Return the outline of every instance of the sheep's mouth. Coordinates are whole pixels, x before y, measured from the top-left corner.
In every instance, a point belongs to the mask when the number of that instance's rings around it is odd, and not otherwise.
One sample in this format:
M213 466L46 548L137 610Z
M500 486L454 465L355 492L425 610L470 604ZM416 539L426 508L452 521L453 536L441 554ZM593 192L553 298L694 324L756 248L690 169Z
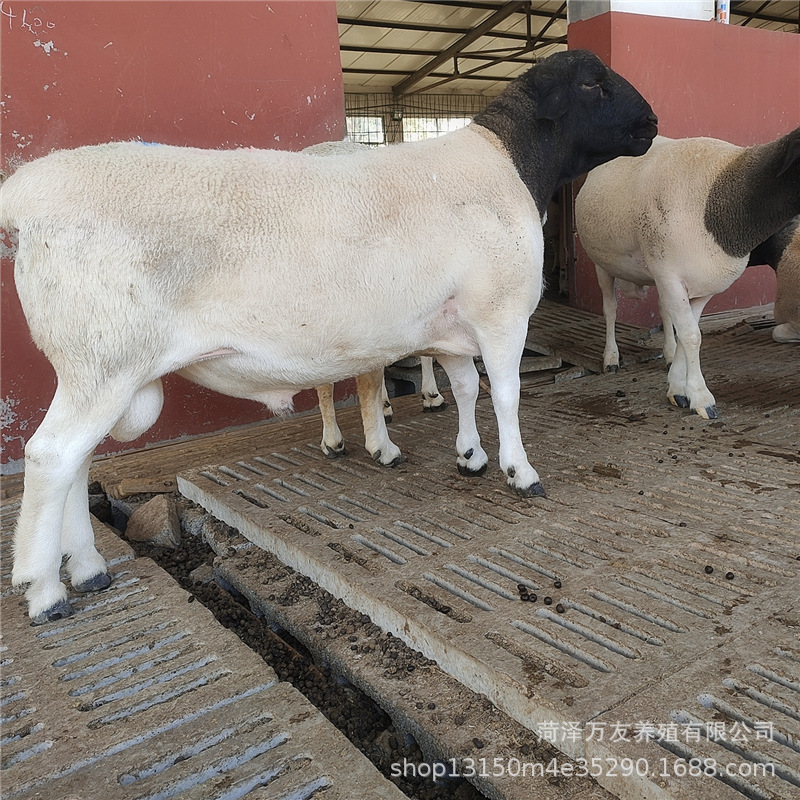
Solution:
M645 131L641 131L636 134L631 134L631 148L634 152L633 155L642 155L649 149L657 133L657 126L651 126Z
M650 142L658 135L658 126L654 123L648 123L632 132L631 136L634 140L638 140Z

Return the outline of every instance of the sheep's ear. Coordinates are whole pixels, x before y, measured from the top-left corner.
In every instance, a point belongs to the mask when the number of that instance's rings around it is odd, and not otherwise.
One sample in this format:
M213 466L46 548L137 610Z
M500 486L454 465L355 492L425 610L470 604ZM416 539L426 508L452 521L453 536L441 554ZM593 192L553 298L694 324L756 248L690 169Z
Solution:
M791 168L800 158L800 136L794 136L790 141L781 167L777 174L778 177Z
M540 95L537 106L535 116L538 119L556 120L563 116L567 110L567 98L565 93L563 87L555 86Z

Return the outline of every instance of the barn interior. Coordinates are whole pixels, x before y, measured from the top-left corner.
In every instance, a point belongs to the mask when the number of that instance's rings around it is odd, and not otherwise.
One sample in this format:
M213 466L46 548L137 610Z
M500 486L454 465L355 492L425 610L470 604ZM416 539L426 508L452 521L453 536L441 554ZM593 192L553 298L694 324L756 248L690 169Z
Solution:
M449 406L439 414L423 413L418 357L386 366L395 417L389 429L405 460L391 469L376 464L365 450L354 380L337 383L335 398L348 456L333 460L322 456L316 393L302 391L289 418L275 418L259 404L218 395L171 375L165 380L166 404L157 425L133 443L103 442L92 465L89 492L96 538L114 579L109 589L74 598L75 616L33 627L11 578L14 526L24 485L24 450L56 390L55 374L32 342L14 287L13 238L5 233L2 268L2 599L3 797L355 798L505 800L797 798L800 791L800 597L800 410L796 344L773 341L776 271L758 263L709 303L701 321L703 372L719 403L720 418L708 420L668 404L658 297L619 298L617 336L624 364L619 373L603 374L604 324L597 278L574 228L576 181L553 196L545 229L546 293L529 326L521 373L520 423L528 453L547 489L547 498L520 498L509 491L497 465L498 438L489 379L482 370L477 422L491 463L482 479L455 470L456 409L442 368L435 373ZM322 1L14 2L0 3L0 167L4 174L55 149L128 139L213 149L251 147L295 150L345 138L376 148L445 134L466 124L516 77L555 51L589 48L637 87L657 111L662 136L710 136L745 146L773 140L800 125L800 3L788 2L639 1L498 2Z

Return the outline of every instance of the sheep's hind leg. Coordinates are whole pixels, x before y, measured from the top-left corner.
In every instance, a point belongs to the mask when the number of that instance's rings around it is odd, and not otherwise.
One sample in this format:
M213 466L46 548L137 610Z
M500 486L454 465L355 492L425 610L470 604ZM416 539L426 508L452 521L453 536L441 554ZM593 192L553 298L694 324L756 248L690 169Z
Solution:
M659 299L659 309L662 320L662 325L664 336L663 354L667 368L669 368L674 360L677 347L674 326L667 310Z
M316 387L319 407L323 423L323 431L320 447L324 455L329 458L335 458L346 455L345 443L340 429L337 423L333 398L333 384L324 384Z
M356 384L361 406L361 411L365 437L365 446L374 460L385 466L397 466L403 459L400 449L390 439L386 425L383 396L385 391L384 376L382 369L356 377Z
M422 377L421 388L423 399L423 412L437 412L446 410L448 404L439 392L436 382L433 365L433 358L422 356L420 360Z
M614 276L601 267L595 266L596 272L602 295L602 306L606 329L606 337L603 358L603 370L608 373L619 371L619 353L615 337L615 327L617 311L617 302Z
M779 343L796 343L800 342L800 323L785 322L775 327L772 332L772 336L773 340Z
M65 522L72 523L79 496L85 491L85 465L106 431L81 423L81 412L77 405L67 400L59 388L40 427L26 446L24 492L14 540L14 561L12 580L15 587L25 587L30 616L37 625L71 616L74 608L69 604L66 588L59 579L62 556L63 531ZM73 539L85 543L87 533L84 527ZM105 561L100 569L105 573ZM86 519L88 524L88 497ZM89 526L89 537L93 537Z
M674 359L669 371L668 398L673 405L682 408L689 408L704 419L713 419L718 417L715 398L709 390L703 377L700 365L700 349L702 338L699 326L699 320L703 309L711 296L689 300L682 291L671 287L659 287L659 292L669 309L669 316L676 331L677 345Z
M776 325L772 333L773 340L779 343L795 343L800 342L800 238L796 233L793 240L785 250L777 267L777 284L774 308L774 317Z
M392 422L393 418L393 410L384 378L381 382L381 394L382 412L386 423L388 424Z
M479 476L485 472L488 464L488 456L481 446L475 418L475 406L479 391L479 376L472 357L468 356L443 356L438 357L439 362L449 377L451 387L458 410L458 432L456 441L457 457L457 467L460 474L468 476Z
M91 461L90 455L82 465L77 479L70 489L65 506L61 538L62 555L67 557L66 568L73 590L82 593L104 589L110 585L112 579L108 574L105 560L95 547L88 504L88 477Z
M97 389L91 398L70 396L61 380L47 414L26 447L24 492L14 540L13 586L26 588L30 616L36 624L58 620L74 614L59 575L63 554L68 555L67 568L75 589L85 591L103 588L110 583L104 559L96 550L88 512L87 479L89 465L93 451L113 427L116 438L135 438L152 424L160 413L162 394L159 380L147 385L135 393L115 390L109 385Z

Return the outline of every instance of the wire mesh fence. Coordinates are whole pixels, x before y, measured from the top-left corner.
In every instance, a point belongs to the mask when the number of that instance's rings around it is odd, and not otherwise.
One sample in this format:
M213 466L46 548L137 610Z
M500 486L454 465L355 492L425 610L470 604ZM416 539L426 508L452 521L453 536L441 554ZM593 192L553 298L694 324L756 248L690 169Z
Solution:
M404 141L413 141L440 135L464 126L478 113L485 108L491 98L483 95L449 95L421 94L396 97L390 93L372 93L366 94L346 93L345 100L348 138L352 141L377 146Z

